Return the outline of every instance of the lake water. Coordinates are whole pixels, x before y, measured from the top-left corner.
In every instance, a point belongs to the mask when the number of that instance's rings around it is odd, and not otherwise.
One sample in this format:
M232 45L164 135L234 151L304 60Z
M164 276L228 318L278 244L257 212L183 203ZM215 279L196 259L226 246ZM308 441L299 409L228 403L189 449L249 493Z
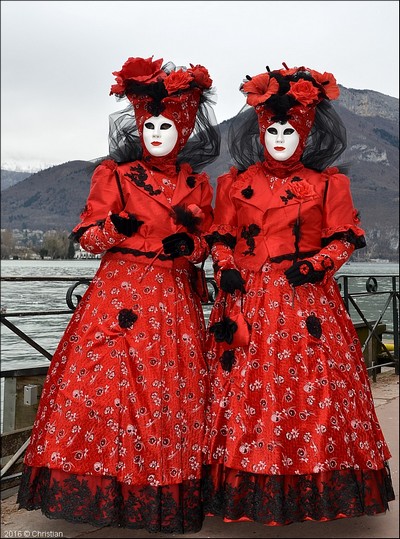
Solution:
M3 281L1 288L1 306L7 313L23 311L44 311L67 310L66 295L68 288L75 282L48 282L44 281L30 282L13 282ZM40 261L8 260L1 261L1 277L61 277L92 278L100 264L100 259L85 260L57 261L50 260ZM62 315L49 315L37 317L10 318L10 321L32 338L49 353L53 353L71 316L72 311ZM1 370L47 366L49 361L2 324L1 331ZM366 292L365 285L368 277L375 276L378 283L378 292L390 290L391 282L387 275L398 275L399 267L396 263L363 263L351 262L344 265L337 275L339 284L341 281L340 275L360 275L364 276L350 279L350 292ZM369 320L376 320L387 301L387 294L370 294L360 298L356 301ZM390 305L383 320L392 330L392 310ZM206 272L208 276L213 276L210 258L206 264ZM349 310L354 322L361 320L356 312ZM203 307L207 319L212 305L208 305ZM82 287L74 292L82 294L86 288Z

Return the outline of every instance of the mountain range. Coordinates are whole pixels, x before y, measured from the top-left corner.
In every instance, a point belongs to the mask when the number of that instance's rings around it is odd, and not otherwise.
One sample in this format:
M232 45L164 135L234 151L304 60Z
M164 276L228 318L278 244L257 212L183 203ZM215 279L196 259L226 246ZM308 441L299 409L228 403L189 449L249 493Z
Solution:
M398 256L399 234L399 99L370 90L356 90L341 86L341 97L333 103L347 128L347 148L339 162L348 165L354 202L361 215L361 223L367 238L367 256L388 258L394 261ZM51 167L25 177L24 173L1 170L1 229L57 230L69 232L79 220L79 216L89 191L91 175L97 162L83 161L71 161ZM221 153L217 160L206 168L214 188L218 175L228 171L231 163L227 145L227 133L232 119L220 123L221 138Z

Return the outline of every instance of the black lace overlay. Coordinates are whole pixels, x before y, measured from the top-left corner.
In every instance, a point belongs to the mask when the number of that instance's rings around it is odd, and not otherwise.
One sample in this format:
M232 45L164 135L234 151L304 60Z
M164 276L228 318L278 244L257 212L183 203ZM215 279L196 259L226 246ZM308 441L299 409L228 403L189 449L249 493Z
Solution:
M395 499L388 466L380 470L338 470L306 475L279 476L256 474L225 468L221 465L206 466L203 493L205 514L221 516L230 520L237 520L245 518L268 525L285 525L310 519L317 521L382 513L389 509L388 502Z
M121 527L135 529L144 529L152 533L158 532L171 534L196 533L201 529L204 518L204 514L201 499L201 489L200 480L183 482L179 484L155 487L149 485L135 486L119 482L116 478L108 476L88 476L72 475L60 470L52 470L45 468L33 468L25 467L22 478L17 501L20 507L29 510L40 509L45 516L52 519L63 519L70 522L87 523L95 527L104 526Z
M145 184L148 177L147 172L143 166L139 164L134 167L132 165L130 168L131 173L126 173L125 176L129 178L138 186L142 188L150 194L150 195L155 196L161 194L162 190L158 189L154 190L153 186L150 184Z
M241 237L245 239L249 249L243 252L244 255L250 255L255 256L254 251L255 247L255 243L254 238L256 236L260 233L260 229L261 230L259 226L255 224L250 224L248 227L244 226L241 235Z

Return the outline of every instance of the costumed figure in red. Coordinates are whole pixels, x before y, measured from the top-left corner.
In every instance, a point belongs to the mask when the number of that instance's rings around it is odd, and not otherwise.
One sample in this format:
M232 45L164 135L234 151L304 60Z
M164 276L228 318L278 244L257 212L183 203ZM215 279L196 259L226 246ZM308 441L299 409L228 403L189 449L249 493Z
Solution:
M355 250L365 246L364 232L352 200L349 178L332 165L346 147L346 130L330 102L339 96L339 89L332 74L303 67L290 69L285 64L283 69L265 72L244 81L240 88L247 97L245 108L233 121L229 134L229 148L236 165L218 179L214 220L208 236L219 290L209 321L207 343L207 358L211 371L211 393L208 440L208 477L203 490L207 514L222 516L225 521L250 520L273 526L308 520L321 521L385 512L394 496L388 465L390 454L376 416L367 372L357 334L347 312L334 276Z
M130 57L118 72L110 93L129 101L128 107L110 117L110 156L95 168L86 205L79 224L73 230L74 239L89 253L102 253L99 269L77 307L53 357L44 386L36 419L24 461L25 466L18 498L20 507L41 510L48 517L100 526L105 525L145 529L150 532L183 533L199 531L203 521L200 484L204 457L205 410L208 386L208 373L204 356L205 325L201 303L194 284L195 265L208 257L209 249L203 235L212 222L212 188L202 168L218 156L220 138L212 108L212 81L206 68L200 65L179 68L159 60Z

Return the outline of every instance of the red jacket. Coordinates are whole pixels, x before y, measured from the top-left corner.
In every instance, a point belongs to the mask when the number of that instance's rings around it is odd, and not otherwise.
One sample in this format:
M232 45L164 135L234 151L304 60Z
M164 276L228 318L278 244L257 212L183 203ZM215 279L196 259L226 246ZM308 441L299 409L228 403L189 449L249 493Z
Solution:
M186 207L191 204L198 206L203 212L202 231L207 230L212 222L213 211L211 205L213 193L206 173L194 174L188 164L182 164L172 199L169 203L153 175L163 176L158 172L154 172L141 161L137 161L118 165L114 161L106 160L97 167L93 175L90 191L85 208L81 216L81 221L72 232L79 237L83 248L94 253L101 253L112 249L121 252L132 252L144 262L148 261L158 251L162 252L162 239L177 232L186 232L185 228L179 228L171 215L173 205L178 205ZM110 219L110 213L118 214L122 211L133 213L138 220L143 222L138 231L130 237L118 233ZM201 257L208 254L205 242L198 235L195 239L195 251L189 260L195 262L201 250ZM154 263L172 265L171 260L158 260Z
M319 251L323 245L323 240L342 232L351 231L357 236L364 236L364 231L358 226L359 220L352 199L349 179L335 168L328 169L321 173L303 167L295 171L283 185L272 190L260 163L256 163L240 175L235 168L218 179L214 222L209 232L225 235L229 234L235 238L237 244L233 246L234 263L238 269L260 270L265 262L283 257L292 258L297 253L304 257ZM299 232L296 240L296 224Z

